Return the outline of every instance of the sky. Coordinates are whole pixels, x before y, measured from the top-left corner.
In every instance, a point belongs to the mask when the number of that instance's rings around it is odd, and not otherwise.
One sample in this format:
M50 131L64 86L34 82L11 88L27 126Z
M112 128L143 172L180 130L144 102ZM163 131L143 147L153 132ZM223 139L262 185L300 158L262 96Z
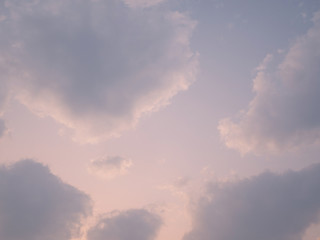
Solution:
M258 240L320 240L320 231L320 0L273 0L265 1L241 0L0 0L0 240L9 240Z

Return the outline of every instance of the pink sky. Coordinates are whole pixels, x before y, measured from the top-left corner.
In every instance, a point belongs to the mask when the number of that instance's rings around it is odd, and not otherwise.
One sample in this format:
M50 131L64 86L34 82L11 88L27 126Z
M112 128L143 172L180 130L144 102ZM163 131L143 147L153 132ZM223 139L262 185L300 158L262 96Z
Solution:
M0 165L0 214L0 239L15 240L23 235L26 240L50 239L113 240L230 240L237 236L239 240L273 239L286 240L313 240L320 237L318 214L320 210L319 171L320 114L318 105L320 93L320 3L316 1L273 1L264 2L246 1L132 0L76 0L10 1L0 0Z

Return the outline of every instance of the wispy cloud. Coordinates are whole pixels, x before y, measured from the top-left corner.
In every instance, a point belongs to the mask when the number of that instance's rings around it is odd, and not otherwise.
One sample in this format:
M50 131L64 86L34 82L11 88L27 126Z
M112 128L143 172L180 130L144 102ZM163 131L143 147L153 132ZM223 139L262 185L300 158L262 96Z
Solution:
M4 109L6 104L7 98L8 92L7 94L7 89L6 82L2 80L0 80L0 138L4 135L7 129L4 120L1 118L3 117ZM0 74L2 74L2 76L5 76L5 69L2 69L1 66L1 55L0 58Z
M100 177L105 178L111 179L121 175L127 174L128 170L132 165L133 164L131 159L119 156L105 156L107 157L103 157L92 160L88 168L91 173L95 174Z
M168 1L166 0L123 0L127 5L133 8L146 8L157 5L163 2Z

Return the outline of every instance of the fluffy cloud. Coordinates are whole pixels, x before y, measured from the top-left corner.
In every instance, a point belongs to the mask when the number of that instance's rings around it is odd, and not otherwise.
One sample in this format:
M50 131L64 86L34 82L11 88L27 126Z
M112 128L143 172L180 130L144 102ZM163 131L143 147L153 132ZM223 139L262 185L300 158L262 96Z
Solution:
M199 201L193 219L193 227L192 231L184 236L183 240L209 240L213 239L218 240L268 240L272 239L281 240L301 240L306 229L311 225L319 221L320 205L320 163L297 172L290 171L280 175L269 172L247 179L231 183L212 184L208 186L207 196Z
M88 231L87 240L102 240L106 239L121 240L150 240L155 239L157 233L162 223L160 217L144 209L135 209L121 212L113 216L107 217L100 220L97 225L92 228Z
M89 167L89 171L94 174L96 174L101 177L104 178L113 178L117 176L126 174L128 170L132 165L132 160L130 159L119 156L108 156L106 157L100 158L92 160Z
M195 79L197 64L197 55L190 50L189 42L195 22L184 14L156 8L130 8L123 2L119 0L96 1L78 0L65 1L61 0L28 1L16 0L14 1L2 1L3 6L1 12L0 31L5 38L0 41L0 50L5 58L4 62L10 62L11 70L8 78L19 100L37 114L50 116L74 131L74 139L83 142L92 142L118 135L123 131L133 127L144 114L157 110L167 104L172 97L180 91L186 90Z
M298 38L290 48L283 61L277 66L276 70L269 69L267 63L272 61L272 56L268 55L263 64L257 68L257 75L254 81L254 92L257 94L250 104L248 110L241 112L240 119L236 122L230 119L223 119L219 125L220 134L228 147L236 149L243 153L251 152L252 151L257 153L266 152L277 152L291 149L311 144L319 143L320 139L320 113L319 109L320 95L320 16L320 12L317 12L313 20L314 25L305 35Z
M0 239L7 240L15 240L19 239L30 240L67 240L78 235L81 220L90 213L90 200L88 196L71 186L63 182L51 173L48 168L39 163L29 160L23 160L9 167L3 166L0 169Z

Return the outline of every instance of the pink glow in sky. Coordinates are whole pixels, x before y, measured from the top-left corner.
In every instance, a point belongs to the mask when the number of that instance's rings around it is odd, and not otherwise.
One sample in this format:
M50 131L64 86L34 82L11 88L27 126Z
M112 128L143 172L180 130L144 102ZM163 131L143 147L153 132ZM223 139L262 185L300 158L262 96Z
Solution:
M320 144L320 2L298 0L272 1L203 0L41 0L0 0L0 240L7 240L271 240L312 240L320 238L320 169L319 164Z

